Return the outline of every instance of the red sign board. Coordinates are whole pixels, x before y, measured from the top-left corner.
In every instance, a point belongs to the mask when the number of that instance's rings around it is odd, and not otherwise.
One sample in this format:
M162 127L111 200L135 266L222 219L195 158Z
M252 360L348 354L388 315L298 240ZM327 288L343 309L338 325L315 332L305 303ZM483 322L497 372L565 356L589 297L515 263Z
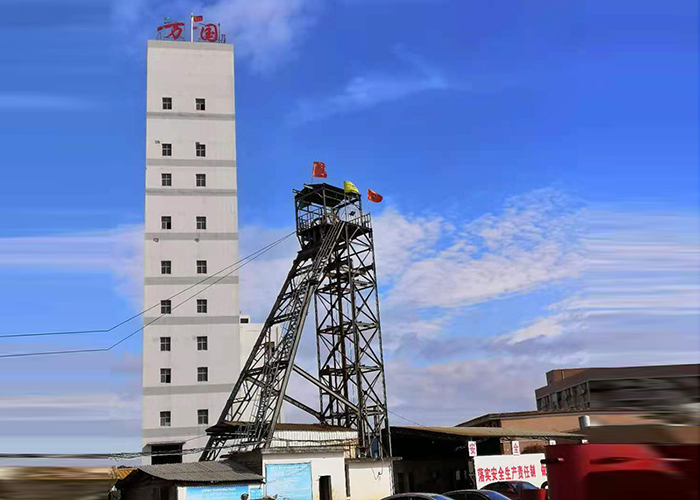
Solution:
M219 39L219 33L218 26L214 24L210 23L200 27L200 38L202 41L213 42L217 42Z
M182 36L185 23L181 22L175 22L162 25L158 27L157 31L160 32L164 30L169 30L165 34L161 34L162 38L166 39L179 40Z

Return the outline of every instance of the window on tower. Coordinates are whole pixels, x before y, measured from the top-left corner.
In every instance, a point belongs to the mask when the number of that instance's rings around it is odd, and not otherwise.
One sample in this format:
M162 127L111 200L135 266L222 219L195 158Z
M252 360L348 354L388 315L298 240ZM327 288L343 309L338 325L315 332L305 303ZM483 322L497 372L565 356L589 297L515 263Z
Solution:
M166 260L162 261L161 262L161 274L171 274L172 267L171 262L172 261Z
M164 143L162 145L162 156L167 157L173 156L172 155L172 144L166 143L168 144Z
M198 260L196 265L197 269L197 274L207 274L207 261L205 260Z
M161 176L161 185L167 187L173 186L172 185L172 174L170 173L162 173Z
M200 382L207 382L208 380L208 367L198 367L197 370L197 381Z
M196 219L196 229L199 230L206 230L207 228L206 216L197 216Z
M200 351L204 351L208 350L208 337L206 336L198 336L197 339L197 350Z
M162 100L162 109L165 110L172 110L172 98L170 97L163 97Z
M196 142L196 156L199 157L206 157L206 145L198 142Z
M209 421L208 416L208 409L198 409L197 412L198 421L198 425L208 425Z
M170 300L161 300L161 314L171 314L172 309Z
M205 99L203 98L195 98L195 106L197 111L205 111Z
M163 384L170 384L171 382L171 369L169 368L161 368L160 371L160 382Z
M160 337L160 350L163 351L171 351L171 337Z
M196 174L196 187L206 187L206 174Z
M161 219L161 229L164 230L171 230L172 226L172 220L171 216L162 216Z
M207 299L197 299L197 313L207 313Z
M171 425L171 412L169 411L161 411L160 414L160 426L163 427L170 427Z

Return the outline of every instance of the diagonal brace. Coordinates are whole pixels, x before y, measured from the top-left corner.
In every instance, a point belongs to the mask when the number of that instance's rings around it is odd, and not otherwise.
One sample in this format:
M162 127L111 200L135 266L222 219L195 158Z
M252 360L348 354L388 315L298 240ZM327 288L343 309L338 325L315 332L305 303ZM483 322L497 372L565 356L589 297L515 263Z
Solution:
M300 375L308 381L315 385L322 390L351 408L355 411L359 411L358 407L346 398L333 390L323 383L301 368L295 364L293 367L293 371Z

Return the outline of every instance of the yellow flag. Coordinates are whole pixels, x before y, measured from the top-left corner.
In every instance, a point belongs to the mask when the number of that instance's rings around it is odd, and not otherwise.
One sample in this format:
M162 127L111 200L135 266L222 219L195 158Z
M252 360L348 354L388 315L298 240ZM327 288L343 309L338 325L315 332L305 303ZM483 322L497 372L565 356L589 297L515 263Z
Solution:
M352 182L348 181L344 181L344 191L346 194L349 193L354 193L359 195L360 194L358 189L357 188Z

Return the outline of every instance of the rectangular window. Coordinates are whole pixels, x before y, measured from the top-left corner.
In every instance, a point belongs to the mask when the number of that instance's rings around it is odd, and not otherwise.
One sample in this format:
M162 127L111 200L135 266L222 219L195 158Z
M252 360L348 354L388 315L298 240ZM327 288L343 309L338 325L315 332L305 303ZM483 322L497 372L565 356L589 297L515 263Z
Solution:
M197 381L200 382L207 382L208 380L208 368L206 367L198 367L197 370Z
M197 313L207 313L207 299L197 299Z
M208 337L206 336L198 336L197 339L197 350L200 351L204 351L208 350Z
M161 261L161 274L165 274L170 275L172 266L171 265L171 261L167 261L163 260L165 261Z
M198 260L197 263L197 274L207 274L207 261L205 260Z
M242 317L241 319L240 317L240 323L245 324L246 324L250 322L249 318L246 318Z
M160 337L160 350L163 351L171 351L171 337Z
M203 98L195 98L195 106L197 111L205 111L205 99Z
M206 217L204 216L197 216L196 219L196 229L199 230L206 230L207 228L207 224Z
M171 425L171 412L169 411L161 411L160 414L160 426L163 427L170 427Z
M171 369L169 368L161 368L160 371L160 382L163 384L170 384L171 382Z
M206 157L206 145L198 142L196 144L196 156L199 157Z
M197 412L198 425L208 425L209 421L208 416L208 409L198 409Z
M206 174L196 174L196 187L205 187L206 185Z
M171 301L169 300L161 300L161 314L171 314Z
M168 144L164 143L162 145L162 156L166 156L168 157L172 156L172 144Z
M161 185L167 187L171 187L172 185L172 174L170 173L162 173L161 176Z
M172 223L171 216L162 216L161 219L161 229L164 230L171 230L172 228Z
M165 110L172 110L172 98L170 97L163 97L162 100L162 109Z

